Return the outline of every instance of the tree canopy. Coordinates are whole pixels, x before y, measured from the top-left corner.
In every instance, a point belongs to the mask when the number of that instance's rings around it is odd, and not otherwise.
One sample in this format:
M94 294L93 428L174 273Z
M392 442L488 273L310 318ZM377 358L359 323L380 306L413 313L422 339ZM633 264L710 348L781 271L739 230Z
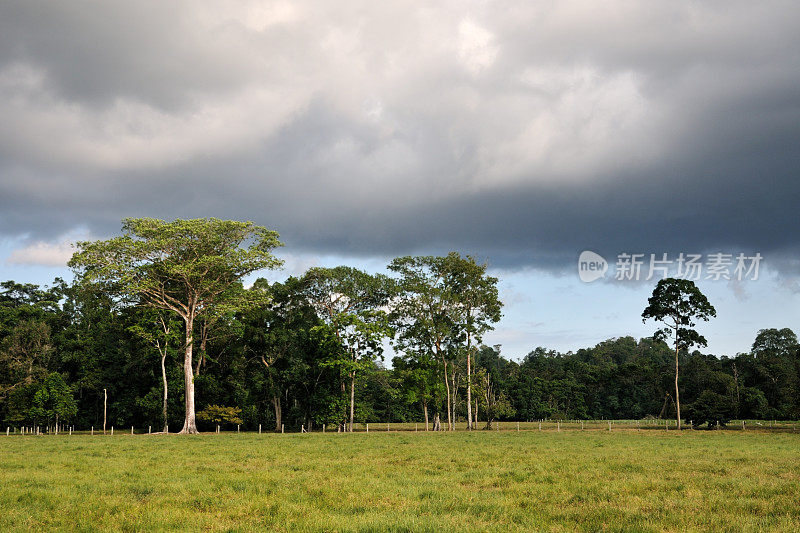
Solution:
M280 244L277 233L249 222L230 221L211 218L167 222L148 218L123 220L123 235L112 239L77 243L78 250L69 263L83 283L101 285L142 305L173 312L185 321L185 419L182 433L197 433L195 415L193 353L195 320L202 317L207 320L258 304L260 293L238 290L244 276L260 270L279 267L282 262L271 253Z

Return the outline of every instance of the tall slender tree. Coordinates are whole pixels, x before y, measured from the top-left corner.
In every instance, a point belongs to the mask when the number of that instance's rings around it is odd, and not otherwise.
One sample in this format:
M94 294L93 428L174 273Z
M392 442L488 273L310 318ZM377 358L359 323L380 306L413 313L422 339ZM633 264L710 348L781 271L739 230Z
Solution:
M388 277L379 274L373 275L348 266L340 266L332 268L312 268L305 274L306 293L310 303L314 306L319 316L331 329L348 356L344 370L349 378L349 400L348 431L353 431L355 404L355 384L356 376L365 369L378 357L382 357L384 339L393 335L389 322L386 307L394 291L394 284Z
M443 380L445 385L448 430L454 429L454 415L452 411L452 400L454 395L449 374L454 370L451 355L457 319L451 288L448 284L448 270L445 258L433 256L397 257L390 263L388 268L399 275L399 282L400 291L392 303L392 320L398 332L396 342L397 346L408 353L430 354L442 363ZM437 412L434 419L438 420L439 415Z
M492 324L500 321L502 304L499 299L497 286L498 278L486 275L487 264L478 264L472 256L461 257L452 253L447 256L448 275L447 279L451 289L456 311L456 326L466 359L466 398L468 429L473 429L472 404L472 393L473 355L477 346L483 341L483 335L493 328Z
M706 339L694 329L697 320L707 321L716 315L715 309L692 281L683 279L666 278L659 281L648 301L649 304L642 313L643 322L650 318L664 323L665 327L656 331L653 337L659 340L672 339L675 353L675 395L677 426L681 430L681 418L679 388L679 354L681 350L687 350L693 346L707 346Z
M170 316L166 316L164 311L146 309L140 316L140 320L127 329L156 348L160 357L160 365L162 384L162 412L163 432L167 434L169 425L168 414L168 383L166 367L166 361L171 345L178 342L179 334Z
M475 345L480 343L485 332L492 328L491 324L499 320L501 306L496 285L498 280L486 274L486 265L479 265L472 256L462 257L458 252L452 252L445 256L401 257L394 260L389 264L389 269L399 274L401 291L393 304L393 316L399 330L398 345L409 352L428 353L441 360L447 396L448 429L454 430L456 399L458 395L456 380L457 362L462 356L466 358L467 410L468 428L473 428L472 405L472 362Z

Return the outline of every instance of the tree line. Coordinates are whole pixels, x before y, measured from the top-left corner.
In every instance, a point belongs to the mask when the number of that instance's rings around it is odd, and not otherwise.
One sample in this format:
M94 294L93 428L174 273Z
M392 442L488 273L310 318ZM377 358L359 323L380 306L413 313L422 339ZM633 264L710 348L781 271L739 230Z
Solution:
M641 339L615 338L572 354L537 348L517 362L503 357L498 347L484 346L483 337L501 318L497 281L474 258L457 254L395 258L388 266L389 275L370 274L349 266L309 269L304 275L273 283L261 278L247 288L241 281L250 273L280 266L272 252L280 244L277 233L247 223L212 219L166 222L149 219L126 219L122 237L80 244L71 264L76 274L73 283L58 279L46 287L8 281L0 284L0 417L7 426L70 424L80 428L101 427L107 394L107 417L115 426L151 426L191 433L220 424L314 429L323 425L350 432L356 423L420 421L431 429L490 427L495 420L576 419L674 417L680 404L682 418L700 424L742 418L796 419L800 414L800 349L795 334L789 329L760 330L749 353L721 358L690 349L702 338L685 334L668 347L664 335ZM644 315L657 319L665 301L655 293ZM384 349L391 343L395 354L390 365L384 359Z

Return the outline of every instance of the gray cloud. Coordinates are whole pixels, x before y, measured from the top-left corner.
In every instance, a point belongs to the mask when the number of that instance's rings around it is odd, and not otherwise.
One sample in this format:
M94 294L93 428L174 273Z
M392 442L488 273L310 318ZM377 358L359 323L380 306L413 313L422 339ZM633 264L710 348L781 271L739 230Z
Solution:
M800 16L791 2L701 4L559 3L455 3L411 9L404 3L170 3L108 3L82 6L29 2L0 6L0 234L54 242L79 227L99 236L114 233L125 216L191 217L208 216L251 219L279 230L293 251L380 256L458 249L485 257L498 266L561 269L586 248L602 253L730 250L792 257L800 248L796 230L800 183L797 179L800 129Z

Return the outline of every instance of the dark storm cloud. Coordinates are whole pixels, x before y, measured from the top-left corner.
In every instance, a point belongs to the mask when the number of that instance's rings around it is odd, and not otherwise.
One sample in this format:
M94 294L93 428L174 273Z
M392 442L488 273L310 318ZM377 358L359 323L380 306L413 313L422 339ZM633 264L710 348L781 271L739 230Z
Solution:
M279 230L292 250L313 254L381 256L461 250L487 258L496 266L562 269L587 248L604 254L727 251L759 252L785 258L798 253L797 220L800 119L800 22L791 2L651 5L567 2L548 4L440 6L410 11L400 4L345 3L333 10L323 4L174 4L165 12L162 5L105 4L89 8L34 2L0 7L0 217L0 234L52 241L81 226L98 236L114 233L125 216L191 217L212 216L254 220Z

